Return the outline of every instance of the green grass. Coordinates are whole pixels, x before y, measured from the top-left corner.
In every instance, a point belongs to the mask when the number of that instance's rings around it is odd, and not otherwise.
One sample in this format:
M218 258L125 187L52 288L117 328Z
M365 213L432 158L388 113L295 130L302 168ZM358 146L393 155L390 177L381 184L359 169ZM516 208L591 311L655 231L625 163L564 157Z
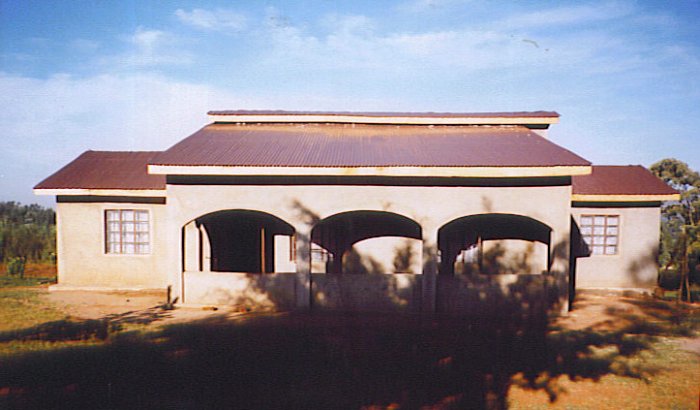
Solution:
M52 305L44 298L45 288L7 288L0 288L0 361L29 354L55 354L61 351L104 344L110 331L108 325L100 321L77 321L73 320L56 306Z
M56 283L56 277L27 277L21 278L18 276L6 275L2 275L0 278L0 288L26 287L30 287Z
M0 288L0 331L5 331L21 329L30 327L47 322L65 319L66 315L57 308L51 305L43 299L42 294L43 290L39 289L13 288Z
M678 291L676 290L665 290L661 299L667 301L674 301L678 299ZM691 289L691 297L694 303L700 302L700 290L695 289Z

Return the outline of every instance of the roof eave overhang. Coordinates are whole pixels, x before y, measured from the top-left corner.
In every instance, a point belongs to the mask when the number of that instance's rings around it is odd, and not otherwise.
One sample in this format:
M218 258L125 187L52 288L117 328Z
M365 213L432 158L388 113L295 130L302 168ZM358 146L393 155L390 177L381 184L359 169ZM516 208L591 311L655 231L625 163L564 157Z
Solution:
M370 124L415 125L547 125L559 123L559 118L555 116L534 117L530 116L516 117L499 117L495 116L475 117L437 117L415 116L374 116L352 115L335 115L313 114L304 115L292 114L240 114L233 115L209 114L209 119L216 123L347 123Z
M633 195L611 194L572 194L572 202L653 202L676 201L680 199L680 194L637 194Z
M253 176L361 176L416 177L547 177L581 175L587 175L591 173L591 166L554 166L532 167L436 167L404 166L378 167L279 167L257 166L208 166L178 165L162 165L152 164L147 167L150 174L173 175L210 175Z
M112 196L135 197L165 197L167 192L163 189L115 189L71 188L50 189L36 188L33 191L35 195L78 196Z

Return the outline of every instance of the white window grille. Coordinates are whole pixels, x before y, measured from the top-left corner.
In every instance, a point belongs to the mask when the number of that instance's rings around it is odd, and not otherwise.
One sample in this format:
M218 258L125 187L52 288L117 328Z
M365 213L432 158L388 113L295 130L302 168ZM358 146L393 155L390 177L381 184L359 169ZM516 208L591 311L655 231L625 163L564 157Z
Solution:
M618 254L619 248L619 232L620 220L619 215L582 215L580 221L580 227L582 236L590 248L593 255L614 255Z
M105 210L105 252L109 254L148 254L151 252L150 239L150 219L148 210L118 209L118 210Z

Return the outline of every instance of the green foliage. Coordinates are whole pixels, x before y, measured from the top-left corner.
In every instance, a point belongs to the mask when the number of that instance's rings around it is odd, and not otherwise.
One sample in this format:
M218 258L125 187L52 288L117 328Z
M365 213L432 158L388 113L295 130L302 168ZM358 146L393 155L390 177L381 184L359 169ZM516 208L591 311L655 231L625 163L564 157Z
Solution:
M7 266L7 273L10 275L18 275L22 278L24 275L26 260L24 257L14 257L10 259L10 260Z
M53 210L34 204L25 206L15 202L0 202L0 262L8 262L16 258L23 258L27 261L34 261L53 262L55 258L55 214Z
M661 246L659 260L660 264L667 269L672 267L676 271L687 271L691 281L699 276L700 270L700 174L681 161L674 159L664 159L652 165L651 171L669 185L680 192L681 197L679 201L668 203L662 209L662 223Z
M36 276L26 277L0 275L0 290L10 288L25 287L37 287L42 285L56 283L56 277L34 277Z

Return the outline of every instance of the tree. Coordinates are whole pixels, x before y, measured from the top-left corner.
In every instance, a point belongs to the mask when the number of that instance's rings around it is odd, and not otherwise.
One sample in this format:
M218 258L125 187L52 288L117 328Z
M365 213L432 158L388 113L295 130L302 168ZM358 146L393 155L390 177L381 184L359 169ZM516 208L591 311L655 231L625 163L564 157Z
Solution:
M697 280L700 268L700 174L692 169L685 163L676 159L664 159L652 165L651 169L653 173L679 192L681 197L679 201L667 204L662 209L662 230L660 260L661 265L668 269L672 267L680 274L679 295L685 293L686 299L690 300L690 291L689 286L692 278Z
M53 261L55 254L55 214L53 210L34 204L25 206L15 202L0 202L0 262L8 262L17 258L34 261Z

